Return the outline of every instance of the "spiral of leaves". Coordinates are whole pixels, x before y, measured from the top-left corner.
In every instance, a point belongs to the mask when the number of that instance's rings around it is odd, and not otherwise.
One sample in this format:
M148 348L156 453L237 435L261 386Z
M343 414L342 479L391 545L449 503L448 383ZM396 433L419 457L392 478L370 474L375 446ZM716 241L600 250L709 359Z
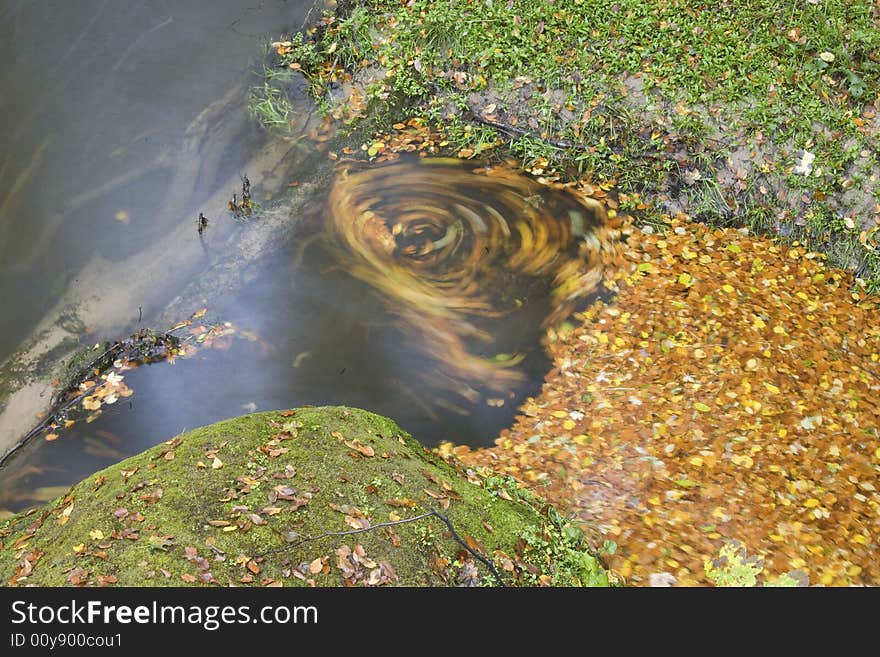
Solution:
M330 191L325 235L339 262L349 273L375 289L407 334L414 335L434 361L429 376L473 402L479 397L474 385L501 394L524 380L525 374L519 368L523 353L487 357L498 327L505 321L519 321L524 298L540 288L550 299L550 309L541 320L542 329L570 315L577 301L593 293L603 276L610 239L604 227L605 211L600 203L566 187L551 188L507 167L466 167L457 160L430 158L418 161L340 170Z

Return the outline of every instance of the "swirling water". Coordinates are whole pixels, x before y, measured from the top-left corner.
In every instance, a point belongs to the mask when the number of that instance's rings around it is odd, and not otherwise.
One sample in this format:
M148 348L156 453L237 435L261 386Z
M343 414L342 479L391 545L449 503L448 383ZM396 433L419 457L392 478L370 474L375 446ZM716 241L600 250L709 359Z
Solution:
M325 198L314 199L322 210L304 224L292 245L242 271L240 288L210 307L211 315L235 326L238 336L190 357L125 372L125 382L135 392L87 423L81 418L52 443L38 437L13 454L0 468L0 515L50 499L74 482L107 465L191 428L250 411L314 404L350 404L388 415L429 445L444 439L475 445L489 444L512 421L520 401L538 391L550 363L540 345L546 330L589 299L601 276L601 208L569 190L553 190L511 169L433 160L410 160L380 167L351 166L337 172ZM227 138L174 160L184 127L224 92L222 79L245 77L260 53L260 37L301 23L306 3L266 2L260 12L241 11L236 2L211 3L210 21L158 1L118 5L97 1L78 7L21 4L6 11L5 87L19 92L0 100L0 113L12 128L3 135L6 150L0 219L0 288L5 308L17 309L0 320L0 351L11 352L89 258L110 260L121 276L138 276L124 267L128 256L180 219L179 208L156 202L173 186L187 213L247 166L249 151L265 138L247 124L243 95L234 97L224 112ZM49 69L49 86L15 80L32 74L53 51L23 53L21 43L38 44L41 28L50 41L66 44L70 67ZM235 45L226 61L190 52L220 25ZM73 85L80 101L54 103L43 92L55 88L61 100ZM226 218L213 211L207 237ZM212 62L226 69L204 76ZM133 322L138 319L138 301L131 299ZM165 89L162 102L148 90Z

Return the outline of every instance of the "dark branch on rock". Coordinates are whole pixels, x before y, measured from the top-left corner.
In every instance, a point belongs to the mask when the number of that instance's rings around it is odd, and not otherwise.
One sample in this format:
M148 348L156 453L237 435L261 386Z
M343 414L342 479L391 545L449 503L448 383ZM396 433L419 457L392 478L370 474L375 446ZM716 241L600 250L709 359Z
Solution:
M489 559L475 551L461 537L457 532L448 517L441 514L435 510L428 512L410 518L379 523L363 528L334 532L326 532L315 536L305 537L281 548L265 552L256 556L261 557L281 553L309 542L329 537L347 536L366 532L380 528L406 524L431 517L435 517L445 524L451 534L453 539L475 558L486 566L497 582L499 587L506 587L504 580L494 565Z

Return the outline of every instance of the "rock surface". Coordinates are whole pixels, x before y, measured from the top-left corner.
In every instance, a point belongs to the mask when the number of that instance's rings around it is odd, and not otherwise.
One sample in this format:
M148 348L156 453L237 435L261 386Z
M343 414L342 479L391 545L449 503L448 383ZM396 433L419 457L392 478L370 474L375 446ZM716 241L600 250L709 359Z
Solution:
M554 510L508 480L463 471L428 451L386 418L346 407L322 407L246 415L191 431L88 477L47 506L12 517L0 527L0 580L5 585L67 586L294 585L341 586L379 585L430 586L497 585L499 576L506 585L608 585L607 576L578 530L568 525Z

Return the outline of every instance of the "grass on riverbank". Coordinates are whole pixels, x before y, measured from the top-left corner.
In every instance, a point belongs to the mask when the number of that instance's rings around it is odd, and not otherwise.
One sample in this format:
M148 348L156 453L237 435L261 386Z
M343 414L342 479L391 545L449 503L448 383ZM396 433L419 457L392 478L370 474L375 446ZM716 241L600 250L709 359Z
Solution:
M710 224L740 226L809 244L828 253L831 263L851 269L869 290L880 290L880 188L876 144L880 128L880 18L869 0L840 2L776 0L766 3L732 0L718 4L697 0L642 2L638 0L492 1L371 0L357 5L341 3L304 37L297 35L276 44L278 66L303 72L324 111L363 129L360 117L370 116L369 129L382 134L404 119L420 118L443 133L446 148L465 157L480 157L501 143L539 175L616 180L624 210L644 207L641 220L659 227L661 215L682 211Z

